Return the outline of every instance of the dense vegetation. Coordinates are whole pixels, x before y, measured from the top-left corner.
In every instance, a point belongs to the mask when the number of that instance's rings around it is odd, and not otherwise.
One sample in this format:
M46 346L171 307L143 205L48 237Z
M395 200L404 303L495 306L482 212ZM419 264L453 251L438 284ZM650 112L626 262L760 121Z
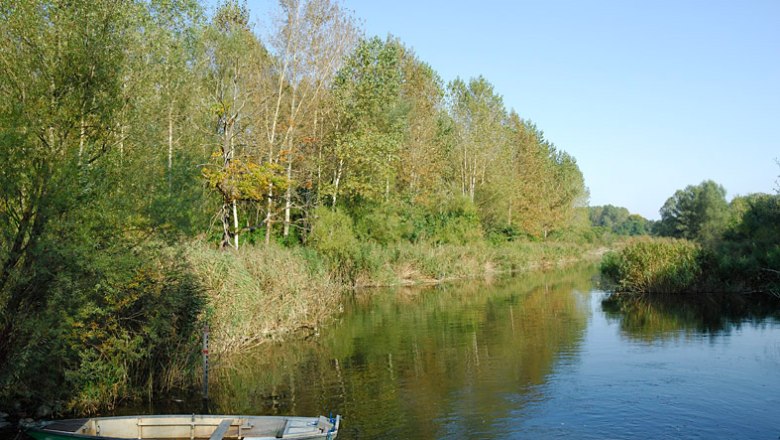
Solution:
M653 225L654 233L667 238L635 240L619 251L606 255L602 263L602 274L617 283L617 289L630 292L676 293L695 292L767 292L780 296L780 194L754 194L736 197L728 204L725 189L712 181L707 181L678 190L660 209L661 220Z
M352 17L331 0L282 1L274 27L264 39L251 31L246 5L228 0L208 17L195 0L86 1L12 0L0 3L0 317L0 406L15 410L38 407L40 415L69 411L83 413L106 409L142 388L151 394L190 381L199 326L210 321L224 350L317 325L335 306L339 290L346 285L438 280L510 270L579 257L577 246L547 242L554 238L582 237L587 228L585 187L575 159L546 140L541 130L505 106L500 95L485 78L457 79L447 84L398 39L364 38ZM246 328L245 317L254 315L253 328Z
M727 284L732 288L777 288L779 266L778 196L754 195L725 202L723 188L710 182L678 192L664 207L656 225L613 205L586 209L587 191L575 159L548 141L540 129L504 105L501 96L483 76L446 82L397 38L364 37L351 15L331 0L283 0L267 37L253 33L246 4L227 0L208 15L195 0L86 1L12 0L0 3L0 279L0 407L20 411L38 408L38 414L102 411L131 396L184 386L192 381L199 329L209 322L217 351L230 351L299 332L312 332L338 308L339 292L350 286L434 282L547 266L582 258L582 242L653 233L698 242L667 241L640 246L662 246L674 269L677 246L696 262L693 271L643 281L650 291L661 278L667 291L674 281L689 285ZM611 257L618 280L624 267L645 275L645 270Z
M603 206L592 206L588 208L588 214L591 225L595 234L600 235L612 234L618 236L630 236L649 235L652 231L654 222L648 220L637 214L631 214L625 207L618 207L611 205L605 205Z

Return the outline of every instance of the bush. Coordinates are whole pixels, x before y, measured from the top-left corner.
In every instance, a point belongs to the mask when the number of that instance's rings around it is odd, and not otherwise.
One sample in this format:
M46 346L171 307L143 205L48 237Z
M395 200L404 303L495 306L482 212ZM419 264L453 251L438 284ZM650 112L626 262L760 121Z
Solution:
M437 211L429 213L425 237L429 242L444 244L464 244L476 242L482 240L483 234L477 208L471 200L464 196L446 198Z
M356 214L356 219L355 229L358 236L364 240L370 240L382 245L387 245L392 243L396 243L412 235L412 227L411 222L407 221L402 214L405 210L404 207L388 203L370 208L360 210Z
M702 269L701 262L702 256L701 247L697 244L686 240L670 239L646 239L633 240L618 252L610 252L604 256L600 269L603 276L608 279L615 282L619 291L641 293L678 293L694 290L701 281Z
M742 205L733 207L733 223L726 231L722 239L714 248L712 268L717 282L730 285L732 289L747 290L780 291L780 195L753 194L748 196L735 199L733 205Z
M181 370L192 364L189 358L195 355L197 346L193 343L203 305L203 298L177 250L165 247L161 249L144 249L137 254L112 255L108 252L98 253L90 263L91 272L79 272L74 266L61 271L47 284L48 300L41 309L14 317L9 335L13 335L12 353L0 375L0 403L13 401L27 408L48 408L47 412L75 412L81 414L109 410L122 400L139 396L144 391L164 391L180 385L187 372Z
M315 210L311 231L308 237L307 243L328 261L332 269L347 279L354 279L356 262L360 259L361 247L355 233L352 218L338 209L334 210L324 207L320 207Z

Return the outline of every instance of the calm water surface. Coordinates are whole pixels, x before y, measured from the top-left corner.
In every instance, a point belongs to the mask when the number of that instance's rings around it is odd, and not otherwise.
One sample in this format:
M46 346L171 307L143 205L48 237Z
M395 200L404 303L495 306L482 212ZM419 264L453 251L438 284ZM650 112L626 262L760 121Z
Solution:
M213 365L212 413L285 414L305 415L339 413L345 417L339 439L550 438L780 438L780 315L777 308L748 308L738 301L722 310L712 300L700 308L678 302L661 301L620 306L601 304L606 294L594 287L591 268L557 273L527 275L488 284L476 283L424 289L375 290L356 293L346 306L344 315L317 338L299 343L261 348Z

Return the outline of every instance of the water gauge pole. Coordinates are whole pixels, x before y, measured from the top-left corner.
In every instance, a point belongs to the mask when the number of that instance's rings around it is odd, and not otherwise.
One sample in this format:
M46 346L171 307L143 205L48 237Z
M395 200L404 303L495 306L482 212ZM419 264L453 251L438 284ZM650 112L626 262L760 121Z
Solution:
M208 346L209 338L209 326L205 324L203 332L203 345L202 349L203 361L203 397L204 403L207 403L209 397L208 395L209 373L209 350Z

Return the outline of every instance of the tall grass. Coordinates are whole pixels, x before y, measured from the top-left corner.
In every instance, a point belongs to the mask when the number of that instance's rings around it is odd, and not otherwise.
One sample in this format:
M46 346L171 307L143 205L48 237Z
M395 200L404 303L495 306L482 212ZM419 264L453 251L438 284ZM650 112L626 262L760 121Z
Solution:
M551 243L513 242L491 245L485 242L478 242L467 245L454 244L408 243L400 243L387 247L373 247L370 253L372 260L383 261L381 266L371 266L377 270L362 273L356 282L357 286L418 284L470 278L488 278L498 274L508 274L530 270L556 267L584 259L587 252L584 247L573 244Z
M702 274L701 261L702 251L698 244L686 240L651 238L642 238L631 241L619 251L607 253L603 259L600 269L603 276L615 283L618 291L640 293L680 293L695 290Z
M210 325L214 352L230 352L261 343L267 340L279 339L297 331L314 332L338 308L342 287L328 271L319 256L304 248L286 248L273 243L266 246L246 246L237 252L227 252L216 249L207 243L194 243L185 256L207 297L206 318Z
M347 226L337 219L340 224L318 238L311 247L286 247L276 244L243 247L240 251L222 251L205 242L197 242L189 246L186 256L188 265L207 298L205 318L210 325L215 352L233 352L271 340L282 339L297 332L315 332L329 318L338 313L343 290L355 287L406 285L433 283L457 279L488 278L500 273L508 273L555 266L583 259L584 249L576 245L515 242L496 246L481 242L468 245L400 242L386 245L352 239Z

